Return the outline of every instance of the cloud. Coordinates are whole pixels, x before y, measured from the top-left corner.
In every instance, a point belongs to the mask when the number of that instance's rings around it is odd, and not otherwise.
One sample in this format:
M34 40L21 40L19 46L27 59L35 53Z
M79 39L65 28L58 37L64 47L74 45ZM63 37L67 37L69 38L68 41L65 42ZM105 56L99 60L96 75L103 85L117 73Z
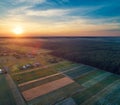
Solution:
M52 17L50 16L54 17L52 16L58 16L56 17L66 15L70 13L70 10L69 9L63 10L65 9L50 9L48 10L36 11L30 10L26 11L26 15L29 16L37 16L48 17Z
M16 4L21 4L22 2L23 6L25 4L29 5L27 4L32 5L40 3L39 4L46 2L46 0L15 0L17 1L13 0L13 3Z
M37 31L41 31L43 30L46 32L47 29L52 32L52 30L55 31L57 30L62 32L66 30L67 31L71 32L90 31L102 31L109 30L113 31L117 30L117 32L120 28L120 20L119 7L120 5L114 1L119 1L117 0L96 0L98 1L92 0L75 0L77 1L71 0L0 0L0 27L3 26L3 27L7 26L11 27L10 25L20 24L24 26L29 28L29 30L32 30L33 29ZM113 1L111 2L108 4L109 1Z

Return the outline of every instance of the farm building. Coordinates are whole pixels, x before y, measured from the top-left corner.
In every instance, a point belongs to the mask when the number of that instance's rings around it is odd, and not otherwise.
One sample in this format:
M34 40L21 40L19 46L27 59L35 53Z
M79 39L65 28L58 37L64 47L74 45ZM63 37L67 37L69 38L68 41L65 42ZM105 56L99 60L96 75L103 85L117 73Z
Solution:
M0 69L0 74L6 74L7 73L6 69Z
M39 64L41 63L37 62L32 65L35 67L39 67L41 65Z
M21 70L25 70L33 68L33 65L31 64L28 64L24 65L18 68Z
M2 69L0 69L0 74L2 74Z
M18 68L21 70L25 70L30 69L35 67L39 67L41 64L38 62L37 62L33 64L27 64L20 67Z

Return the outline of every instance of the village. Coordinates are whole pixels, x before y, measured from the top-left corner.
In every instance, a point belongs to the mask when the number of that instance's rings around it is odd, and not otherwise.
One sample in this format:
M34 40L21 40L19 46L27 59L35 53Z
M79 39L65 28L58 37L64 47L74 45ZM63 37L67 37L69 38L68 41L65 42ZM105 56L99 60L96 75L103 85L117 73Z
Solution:
M58 59L54 57L50 57L46 58L45 56L50 56L47 54L48 52L47 50L45 54L43 51L43 53L39 50L35 51L37 52L30 51L32 52L28 51L30 50L26 51L21 52L21 51L13 49L6 47L0 47L0 58L1 56L0 63L0 74L6 74L8 71L9 73L13 71L16 72L21 72L27 70L33 69L44 66L44 65L48 63L48 64L57 63L60 59L58 61ZM20 46L18 46L18 49L19 49ZM43 58L45 58L44 61L43 60ZM40 59L41 57L42 59ZM12 70L9 70L10 69Z

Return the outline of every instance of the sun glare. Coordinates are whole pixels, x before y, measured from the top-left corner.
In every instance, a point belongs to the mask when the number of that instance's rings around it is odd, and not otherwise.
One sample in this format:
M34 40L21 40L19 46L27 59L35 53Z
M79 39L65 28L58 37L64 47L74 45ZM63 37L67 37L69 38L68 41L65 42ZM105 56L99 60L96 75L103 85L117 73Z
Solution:
M16 27L13 29L13 33L17 35L19 35L23 34L23 28L21 27Z

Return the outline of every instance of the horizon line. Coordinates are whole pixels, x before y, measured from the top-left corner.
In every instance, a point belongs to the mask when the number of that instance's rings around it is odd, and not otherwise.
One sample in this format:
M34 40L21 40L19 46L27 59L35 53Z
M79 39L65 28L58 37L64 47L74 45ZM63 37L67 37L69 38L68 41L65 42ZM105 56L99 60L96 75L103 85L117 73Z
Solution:
M23 38L95 38L104 37L105 38L110 37L114 38L112 37L120 37L120 36L22 36L18 37L12 36L0 36L0 38L20 38L18 39Z

